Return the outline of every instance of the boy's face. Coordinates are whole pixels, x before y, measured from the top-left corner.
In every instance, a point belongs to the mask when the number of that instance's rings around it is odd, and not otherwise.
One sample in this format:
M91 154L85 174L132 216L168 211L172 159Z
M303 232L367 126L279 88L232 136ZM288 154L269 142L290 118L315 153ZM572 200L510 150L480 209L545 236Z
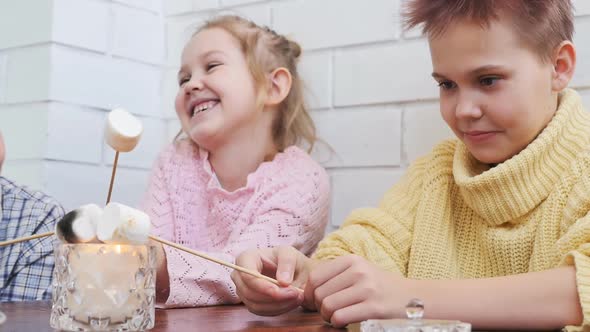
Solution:
M551 119L557 107L557 92L552 90L552 75L553 69L551 63L544 63L537 54L523 44L507 22L501 20L492 22L488 28L483 28L479 25L462 21L453 24L440 36L429 39L433 68L433 76L440 86L440 111L445 121L478 161L489 164L501 163L522 151L543 129Z

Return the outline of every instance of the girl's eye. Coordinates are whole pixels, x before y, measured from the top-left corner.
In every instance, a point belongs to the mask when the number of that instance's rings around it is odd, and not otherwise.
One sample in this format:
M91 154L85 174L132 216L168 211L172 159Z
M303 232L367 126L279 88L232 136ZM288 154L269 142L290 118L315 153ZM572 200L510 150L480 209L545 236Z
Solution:
M190 77L182 77L184 78L180 78L179 81L179 86L182 86L190 80Z
M455 84L453 82L449 81L442 81L438 83L438 85L441 89L445 90L449 90L455 87Z
M500 79L497 77L489 76L491 77L484 77L480 79L480 84L483 86L492 86Z
M209 72L213 69L221 65L220 63L211 63L206 66L207 73L208 72Z

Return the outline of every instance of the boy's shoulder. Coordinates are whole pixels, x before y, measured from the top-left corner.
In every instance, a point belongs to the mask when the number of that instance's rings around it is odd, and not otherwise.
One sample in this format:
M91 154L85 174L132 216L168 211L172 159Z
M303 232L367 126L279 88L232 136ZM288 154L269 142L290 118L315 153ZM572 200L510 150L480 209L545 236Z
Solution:
M436 173L440 172L452 174L453 163L456 149L459 142L457 139L446 139L435 145L429 153L423 156L412 163L411 168L420 169L425 172L431 173L436 172Z
M2 210L9 213L25 214L29 214L33 217L39 218L44 216L49 213L54 214L56 218L63 216L64 211L60 203L53 197L41 191L32 189L24 186L21 186L6 178L0 176L0 185L2 198L0 201L2 204Z

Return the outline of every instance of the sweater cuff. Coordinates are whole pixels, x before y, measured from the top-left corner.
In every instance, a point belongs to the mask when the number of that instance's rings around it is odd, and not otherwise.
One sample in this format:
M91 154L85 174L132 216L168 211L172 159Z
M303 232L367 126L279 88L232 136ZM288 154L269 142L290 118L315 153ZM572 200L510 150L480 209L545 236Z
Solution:
M160 307L164 308L168 308L181 307L184 305L178 300L189 293L187 290L179 289L181 275L183 270L182 265L188 265L186 263L182 264L182 258L175 249L164 245L164 249L166 257L166 267L168 272L169 280L169 293L168 297L165 302L160 304Z
M577 251L572 251L563 259L563 265L575 266L576 272L576 284L583 315L583 321L582 326L566 326L566 331L583 331L590 326L590 257L587 256Z

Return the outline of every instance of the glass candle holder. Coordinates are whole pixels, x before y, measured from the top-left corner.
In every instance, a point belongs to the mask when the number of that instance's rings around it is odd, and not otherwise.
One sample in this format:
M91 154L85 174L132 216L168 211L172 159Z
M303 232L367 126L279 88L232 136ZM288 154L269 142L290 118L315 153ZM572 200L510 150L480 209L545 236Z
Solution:
M141 331L153 328L155 321L155 307L156 248L154 246L138 245L84 244L56 244L55 249L55 268L53 276L53 299L50 322L51 328L68 331Z

